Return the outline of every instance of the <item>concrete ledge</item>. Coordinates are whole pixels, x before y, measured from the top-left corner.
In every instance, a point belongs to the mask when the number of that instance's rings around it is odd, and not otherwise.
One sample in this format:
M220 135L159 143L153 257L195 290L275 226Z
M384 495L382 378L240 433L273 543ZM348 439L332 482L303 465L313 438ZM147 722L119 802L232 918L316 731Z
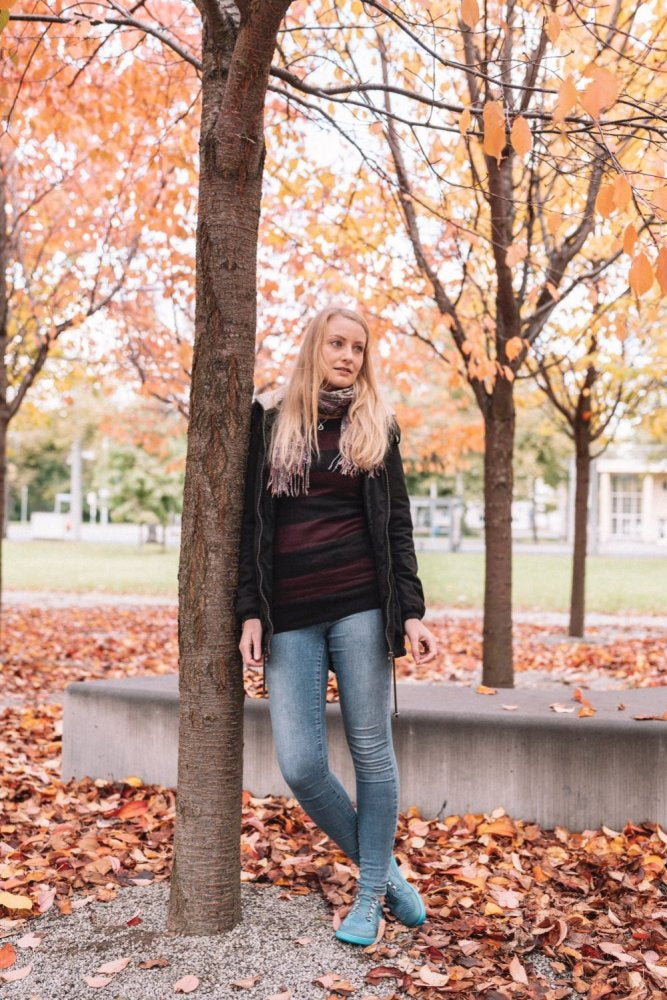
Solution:
M619 829L627 821L653 820L667 827L667 721L636 721L632 715L660 715L667 710L667 687L614 691L585 692L596 711L594 717L578 718L579 705L562 685L540 689L500 689L495 696L477 695L474 690L453 685L404 683L398 685L399 718L393 720L395 745L401 780L401 810L415 804L424 817L487 811L502 805L510 815L551 828L558 824L578 830L606 825ZM62 777L116 778L138 775L146 782L175 787L177 772L178 687L176 675L71 683L65 690ZM290 794L275 760L267 699L245 699L244 786L256 794ZM330 764L354 800L355 783L338 704L327 705ZM575 706L574 713L560 714L548 709L554 700ZM502 704L517 705L514 711L503 710Z

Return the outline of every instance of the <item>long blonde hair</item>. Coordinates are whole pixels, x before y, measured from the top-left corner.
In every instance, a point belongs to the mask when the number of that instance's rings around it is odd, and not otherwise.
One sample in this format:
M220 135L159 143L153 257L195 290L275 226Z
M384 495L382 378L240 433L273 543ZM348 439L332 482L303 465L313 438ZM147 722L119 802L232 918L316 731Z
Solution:
M378 387L371 355L371 334L366 320L354 310L340 306L330 305L317 312L308 323L295 364L280 400L278 412L273 426L269 452L271 465L282 465L288 474L297 472L304 455L314 450L319 459L317 436L318 410L318 394L325 380L325 372L322 358L321 347L329 319L337 314L359 323L366 335L363 362L354 385L355 393L348 410L349 424L340 439L339 450L342 456L361 470L369 472L381 464L387 450L389 429L393 420L393 413Z

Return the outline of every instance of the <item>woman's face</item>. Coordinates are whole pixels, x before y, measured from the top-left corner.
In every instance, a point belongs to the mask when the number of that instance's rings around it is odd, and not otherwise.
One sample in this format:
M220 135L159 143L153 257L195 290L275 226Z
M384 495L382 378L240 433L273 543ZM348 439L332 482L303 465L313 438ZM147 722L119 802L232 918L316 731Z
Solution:
M362 367L366 345L366 333L359 323L343 315L334 315L327 321L327 328L321 344L321 354L323 365L323 387L328 390L345 388L353 385Z

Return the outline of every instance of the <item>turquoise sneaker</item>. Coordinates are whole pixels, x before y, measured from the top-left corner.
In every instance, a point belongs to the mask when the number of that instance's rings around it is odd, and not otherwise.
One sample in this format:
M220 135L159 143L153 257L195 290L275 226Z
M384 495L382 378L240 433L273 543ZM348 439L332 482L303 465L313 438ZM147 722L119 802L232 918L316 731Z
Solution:
M365 891L357 894L354 904L340 926L335 932L335 937L346 942L361 945L371 945L377 937L382 910L380 902L376 896L372 893Z
M385 899L386 906L396 918L407 927L414 927L422 925L426 918L426 909L423 901L417 890L407 881L401 873L396 859L392 856L390 863Z

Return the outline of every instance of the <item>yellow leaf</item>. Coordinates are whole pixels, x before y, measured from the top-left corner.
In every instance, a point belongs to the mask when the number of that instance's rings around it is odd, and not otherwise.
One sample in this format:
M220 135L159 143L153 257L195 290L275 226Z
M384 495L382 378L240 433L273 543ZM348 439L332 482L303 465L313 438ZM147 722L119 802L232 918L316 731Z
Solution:
M461 7L461 19L468 28L474 28L480 16L477 0L462 0Z
M510 361L514 360L520 353L523 347L523 343L521 337L511 337L505 345L505 354Z
M629 203L632 196L632 188L625 175L619 174L613 182L614 196L614 200L616 207L620 210L625 209Z
M667 187L662 187L653 193L651 199L657 215L659 219L663 221L667 219Z
M552 44L556 42L561 30L561 25L559 16L552 12L547 19L546 32L548 37Z
M484 916L502 914L504 913L503 909L496 904L488 900L485 905L484 912Z
M513 123L511 131L511 143L518 155L523 156L531 151L533 143L532 134L527 120L522 116L518 116Z
M592 71L592 81L580 96L580 102L585 111L594 119L599 118L601 112L611 107L616 101L620 92L618 81L612 72L603 68L597 68Z
M489 834L506 837L513 837L517 832L510 818L505 816L490 822L484 822L479 825L476 830L476 835Z
M470 126L471 122L471 113L469 109L465 108L461 114L459 124L459 128L462 135L465 135Z
M631 222L627 226L624 232L623 239L623 248L624 252L630 255L635 245L637 238L637 233L634 226Z
M609 217L615 211L616 207L614 196L615 189L613 184L604 184L601 187L596 198L595 207L597 212L604 217Z
M563 220L562 215L558 212L549 212L546 219L546 224L548 232L553 235L557 232Z
M557 123L562 122L565 118L575 108L578 98L578 93L572 76L570 75L565 79L560 88L558 100L553 113L553 120Z
M639 297L651 288L654 279L653 270L646 254L641 251L633 261L629 273L629 283L631 288Z
M506 255L506 262L509 267L513 267L527 256L527 249L525 241L512 244L507 248Z
M484 104L483 113L484 132L483 147L484 151L488 156L493 157L500 163L505 142L505 120L502 104L497 101L489 101Z
M558 301L560 297L560 293L557 287L551 282L547 282L547 288L551 296L554 301Z
M662 246L658 253L655 272L661 290L661 294L663 295L667 294L667 246Z
M0 891L0 906L3 906L9 909L25 909L30 910L33 906L33 902L29 897L10 893L6 891Z

